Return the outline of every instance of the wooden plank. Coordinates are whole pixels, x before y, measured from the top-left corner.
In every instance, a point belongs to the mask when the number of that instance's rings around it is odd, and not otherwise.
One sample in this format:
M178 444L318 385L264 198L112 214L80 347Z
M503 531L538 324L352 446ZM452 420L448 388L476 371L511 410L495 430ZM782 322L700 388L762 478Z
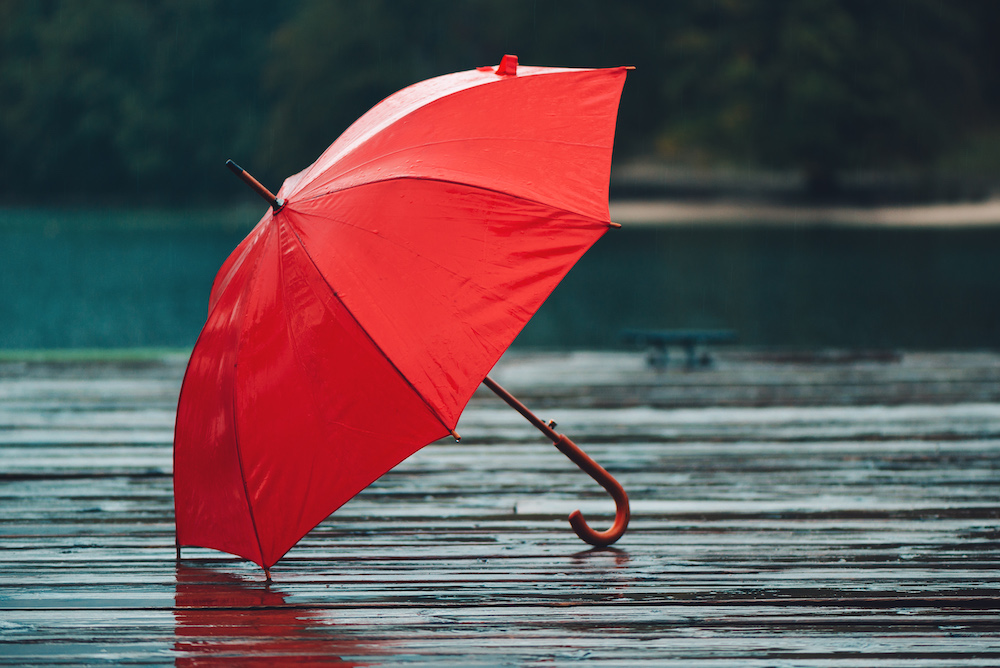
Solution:
M717 368L695 374L650 374L639 355L595 354L508 357L495 372L499 381L533 403L623 482L633 501L633 525L613 549L591 550L570 532L565 514L580 507L595 526L605 526L614 507L601 490L495 398L478 394L461 420L462 444L442 440L419 452L318 526L275 567L271 585L254 566L209 550L185 548L182 562L174 563L171 468L172 420L184 360L147 363L0 364L0 665L191 664L232 659L278 665L343 661L345 665L519 665L579 663L620 666L800 665L805 666L1000 666L1000 407L983 399L995 359L982 354L910 356L909 362L859 363L838 369L768 364L737 351ZM842 390L863 376L882 389L906 383L930 403L852 406L860 392ZM789 402L759 407L746 390L755 372L785 389ZM701 388L698 402L664 402L664 389ZM733 400L730 407L709 407L712 394ZM814 401L823 386L830 403Z

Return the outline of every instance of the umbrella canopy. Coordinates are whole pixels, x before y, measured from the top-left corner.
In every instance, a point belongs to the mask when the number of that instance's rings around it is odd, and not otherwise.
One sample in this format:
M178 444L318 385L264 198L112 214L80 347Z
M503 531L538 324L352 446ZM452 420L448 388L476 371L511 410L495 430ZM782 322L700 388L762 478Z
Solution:
M396 92L362 116L309 167L285 181L264 217L221 267L210 294L208 319L192 353L180 395L175 431L174 478L177 543L223 550L269 568L320 521L410 454L454 431L461 412L485 376L568 270L609 227L608 187L617 108L627 69L520 68L510 56L499 66L438 77Z

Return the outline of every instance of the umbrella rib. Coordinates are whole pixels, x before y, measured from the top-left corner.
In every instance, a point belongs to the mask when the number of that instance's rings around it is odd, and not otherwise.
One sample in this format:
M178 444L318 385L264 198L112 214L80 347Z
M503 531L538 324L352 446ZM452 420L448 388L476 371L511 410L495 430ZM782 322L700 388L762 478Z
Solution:
M379 354L391 367L421 401L438 422L449 432L454 432L426 398L385 352L379 344L372 338L370 334L347 305L340 297L336 290L329 282L317 264L295 228L289 223L288 227L291 231L297 243L333 296Z
M240 443L238 419L239 415L237 408L237 390L238 384L235 380L235 371L232 393L233 435L236 454L240 472L240 477L243 487L247 508L261 560L261 565L270 581L269 564L266 564L256 519L248 487ZM259 269L264 253L259 253L255 260L250 274L244 284L244 291L251 284ZM238 365L241 347L241 338L238 333L236 349L234 356L234 368L238 370ZM245 304L241 298L240 305L241 314L245 309ZM274 233L269 230L269 235ZM236 320L241 321L242 317Z
M533 198L511 193L501 189L450 179L431 177L402 175L350 185L325 192L298 200L300 202L312 201L332 194L366 186L398 180L409 180L450 184L480 191L504 195L515 199L551 209L557 212L568 213L592 221L611 226L621 226L607 220L596 218L588 214L554 205L548 202Z
M482 192L493 193L504 195L548 209L556 213L563 213L578 217L582 220L614 227L618 224L596 218L589 215L559 207L537 200L517 195L513 195L502 190L475 185L453 180L406 176L400 176L373 182L351 186L331 192L344 192L353 188L358 188L396 180L414 180L426 182L446 183L468 188ZM314 213L327 220L359 229L365 228L355 225L348 220L341 218L337 218L324 214ZM454 271L426 256L421 256L439 268L454 274ZM297 232L292 228L298 242L303 248L315 266L315 262L309 254ZM322 197L327 195L319 195L298 201L308 201ZM336 295L335 289L327 283L332 293ZM485 290L485 287L473 281L476 286ZM351 317L357 321L352 312ZM379 351L388 359L384 352ZM317 266L317 271L322 275ZM400 372L401 377L406 377ZM391 240L386 240L391 244Z
M366 230L363 226L354 224L349 220L318 213L313 215L315 215L329 221L333 222L359 230ZM458 275L456 271L448 267L428 256L416 254L436 267L453 275ZM485 291L488 289L468 276L468 280L477 287ZM397 243L391 239L386 239L385 242L392 244L399 248L405 248L405 246ZM588 220L594 220L596 219L584 216ZM330 289L336 294L331 285ZM560 211L566 211L562 209L557 209ZM301 245L301 239L299 241Z
M332 181L342 179L348 174L358 171L368 166L397 155L418 149L422 150L432 146L441 146L449 144L463 144L473 141L494 141L506 144L516 143L529 144L545 144L562 146L585 147L600 151L612 151L614 146L603 146L592 143L538 138L520 139L498 136L477 136L473 137L461 137L428 142L415 146L409 146L380 154L370 159L353 166L348 170L336 176ZM410 178L426 178L418 176L410 176ZM303 199L312 199L312 197L307 197ZM336 192L337 189L329 192Z
M247 484L242 455L239 442L239 432L237 424L238 414L236 407L236 392L234 384L232 407L233 411L234 431L234 436L237 459L240 470L240 476L244 491L249 516L260 556L262 566L266 573L269 567L265 562L262 546L260 540L260 535L250 499L249 489Z
M567 214L576 218L581 222L605 226L609 228L618 226L615 223L580 212L571 210L535 199L509 193L503 190L465 183L460 181L448 179L405 176L400 176L378 181L355 185L326 193L343 192L354 188L397 180L410 180L450 184L476 191L503 195L547 209L553 214ZM374 339L328 281L300 236L294 225L288 225L296 240L330 291L378 352L390 365L407 385L421 400L432 414L446 429L454 434L453 430L428 400L394 362L391 358ZM353 226L350 221L326 216L316 213L314 214L345 225ZM301 202L315 200L326 195L318 195L297 201ZM289 211L296 211L295 202L291 202L287 206ZM442 270L446 268L435 262ZM477 283L478 288L485 288Z
M294 335L290 311L287 305L283 309L284 319L293 356L300 369L306 369L307 365L303 361L298 342L298 338ZM283 300L288 303L288 285L284 278L286 269L281 251L281 247L284 242L281 238L282 229L278 227L279 242L278 263L278 269L281 276L279 283ZM306 495L312 487L315 470L314 466L308 467L309 475L304 487ZM318 409L319 404L314 387L310 384L309 393L313 406ZM297 524L301 524L304 506L300 505L298 511ZM291 229L291 224L286 226Z

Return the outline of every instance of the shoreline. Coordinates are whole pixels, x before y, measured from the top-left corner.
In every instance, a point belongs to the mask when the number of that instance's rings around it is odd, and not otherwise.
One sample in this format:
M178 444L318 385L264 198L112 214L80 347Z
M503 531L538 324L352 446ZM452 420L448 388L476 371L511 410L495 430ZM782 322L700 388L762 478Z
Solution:
M638 197L634 198L613 198L610 202L610 220L626 226L647 227L694 225L725 225L744 224L786 226L835 226L861 228L981 228L1000 227L1000 197L977 202L874 206L804 205L722 198L697 200L686 198ZM229 232L250 231L259 218L258 211L245 205L172 210L152 207L111 207L91 206L69 207L12 207L0 205L0 230L39 230L51 237L64 230L93 231L192 231L221 230Z
M1000 226L1000 198L973 203L862 207L836 206L809 206L730 201L697 202L671 199L615 199L610 202L611 220L624 226L647 227L682 225L726 225L750 223L757 224L862 227L913 228L979 228Z

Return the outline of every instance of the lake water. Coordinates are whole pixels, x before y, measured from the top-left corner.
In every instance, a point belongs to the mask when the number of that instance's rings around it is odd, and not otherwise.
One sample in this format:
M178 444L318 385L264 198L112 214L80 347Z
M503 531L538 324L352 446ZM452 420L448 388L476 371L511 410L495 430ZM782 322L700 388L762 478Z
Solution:
M741 344L770 347L803 346L926 349L930 348L1000 348L1000 228L940 230L798 226L730 226L640 228L610 231L571 272L514 344L524 348L611 348L620 346L619 333L626 328L725 328L737 331ZM190 347L206 317L208 290L218 267L261 213L250 209L213 212L87 211L0 211L0 349L160 347Z

